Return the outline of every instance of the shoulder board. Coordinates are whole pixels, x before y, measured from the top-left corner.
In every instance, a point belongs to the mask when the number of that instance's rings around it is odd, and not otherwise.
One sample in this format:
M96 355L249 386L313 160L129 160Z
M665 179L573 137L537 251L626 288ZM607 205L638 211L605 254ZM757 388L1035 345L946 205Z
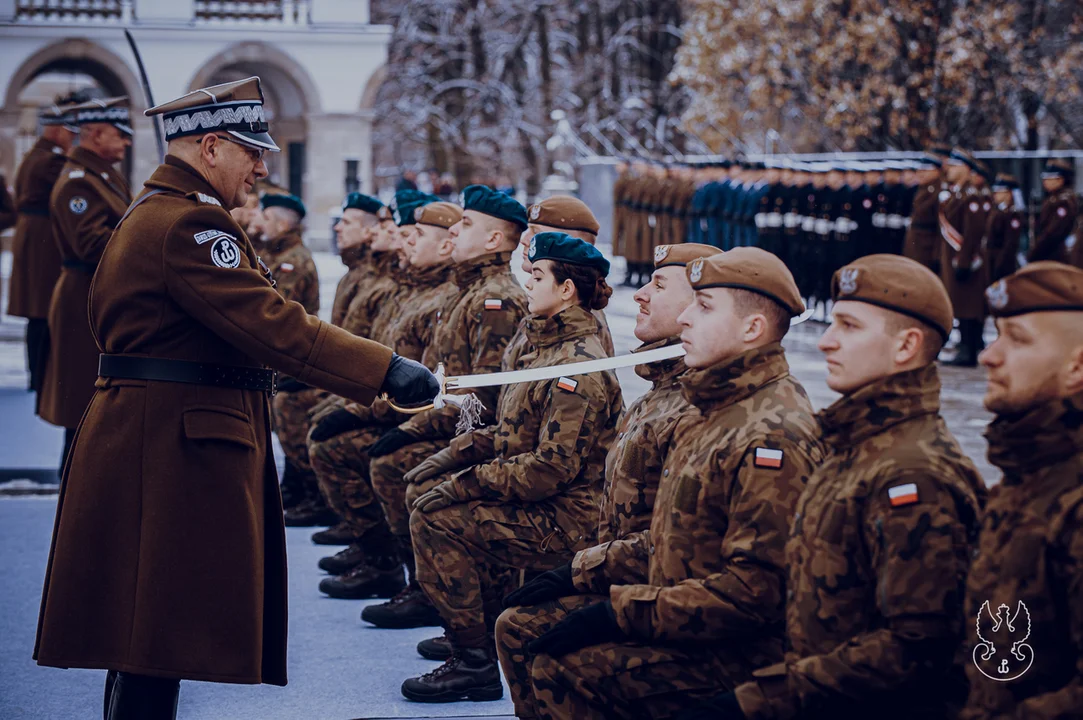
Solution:
M82 169L77 169L69 172L68 177L70 179L74 179L83 178L85 175L85 171Z
M186 195L189 198L205 204L209 204L222 207L222 203L213 197L201 192L193 192Z

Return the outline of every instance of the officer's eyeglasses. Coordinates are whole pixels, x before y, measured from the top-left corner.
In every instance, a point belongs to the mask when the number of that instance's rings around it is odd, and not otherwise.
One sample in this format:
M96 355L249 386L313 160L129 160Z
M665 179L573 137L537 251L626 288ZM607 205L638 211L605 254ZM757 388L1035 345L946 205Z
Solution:
M233 138L227 135L215 134L216 137L232 143L242 148L254 163L258 163L262 161L266 150L261 148L255 148L240 142Z

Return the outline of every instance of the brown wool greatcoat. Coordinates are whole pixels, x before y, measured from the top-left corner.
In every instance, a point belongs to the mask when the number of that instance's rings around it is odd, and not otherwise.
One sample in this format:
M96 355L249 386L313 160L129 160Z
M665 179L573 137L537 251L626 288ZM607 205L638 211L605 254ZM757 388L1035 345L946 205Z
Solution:
M7 314L26 318L43 319L47 317L54 287L61 273L61 260L59 248L54 240L49 214L49 203L51 192L67 159L61 147L41 137L23 159L15 179L15 203L18 213L12 247L13 261Z
M113 230L131 202L131 193L126 182L109 162L82 148L74 148L51 194L50 203L51 222L64 267L54 289L48 316L51 344L40 400L39 413L44 420L61 427L76 428L94 392L99 352L87 318L87 301L94 272Z
M106 668L148 675L221 682L286 684L287 597L285 540L276 470L270 448L268 397L264 392L169 382L101 378L76 438L63 479L43 595L35 654L39 664L57 667ZM260 270L252 244L222 206L216 191L186 164L169 155L146 184L147 190L164 190L137 207L117 231L101 261L91 290L89 313L94 333L104 352L240 366L269 365L302 381L360 402L371 402L382 384L392 351L317 320L299 304L283 300Z

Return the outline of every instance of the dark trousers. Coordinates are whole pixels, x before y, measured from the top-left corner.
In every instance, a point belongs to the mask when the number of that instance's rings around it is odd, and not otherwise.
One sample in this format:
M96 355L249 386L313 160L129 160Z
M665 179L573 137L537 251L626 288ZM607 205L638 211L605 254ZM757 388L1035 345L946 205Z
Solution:
M29 389L36 393L40 393L44 381L46 364L49 353L50 338L47 320L43 318L32 318L27 321L26 334L27 366L30 376Z
M59 469L59 473L62 477L64 471L65 465L73 443L76 432L76 428L65 428L64 441Z
M179 696L179 680L145 676L111 670L107 673L103 713L104 720L175 720Z

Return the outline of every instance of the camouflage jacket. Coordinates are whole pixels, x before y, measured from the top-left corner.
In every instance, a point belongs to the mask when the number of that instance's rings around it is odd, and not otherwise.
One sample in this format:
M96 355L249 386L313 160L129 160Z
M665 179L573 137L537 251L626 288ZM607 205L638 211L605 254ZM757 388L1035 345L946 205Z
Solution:
M635 402L623 416L616 438L607 455L605 484L600 503L598 523L598 543L605 543L648 529L664 462L674 438L673 433L680 415L690 407L681 392L680 378L687 369L682 357L661 362L636 366L637 375L652 382L652 388ZM678 337L639 347L637 353L679 343Z
M529 317L524 317L506 348L502 364L502 371L515 369L519 357L531 351L528 337L526 331L526 327ZM599 339L605 352L605 357L612 357L614 353L614 345L612 336L605 313L600 309L591 311L597 322Z
M362 246L345 250L340 257L348 269L337 285L331 314L331 321L333 325L341 326L345 318L348 307L358 291L362 283L372 273L372 267L368 257L367 247Z
M496 424L475 431L454 442L453 447L478 459L487 452L493 459L474 466L470 472L457 476L472 497L541 505L551 513L572 547L582 548L594 542L598 499L604 481L606 452L614 437L623 406L619 380L610 372L507 385L501 395ZM518 368L546 367L607 357L601 343L595 318L581 306L573 306L548 319L531 315L525 328L532 351L519 358Z
M426 349L421 361L429 368L443 362L447 376L496 372L500 369L504 352L526 310L526 295L510 270L510 252L485 255L456 265L453 271L453 279L459 290L437 315L437 326L431 343ZM459 412L452 405L439 410L431 410L415 415L399 427L418 439L440 440L454 437ZM500 388L481 388L475 394L485 407L481 419L483 424L493 423Z
M397 288L397 283L392 274L398 260L395 253L371 253L371 274L361 282L353 298L349 304L342 325L343 329L361 337L371 338L372 325L379 311Z
M276 288L285 300L299 302L310 314L317 315L319 308L319 282L316 267L310 250L305 246L298 230L292 230L274 242L259 245L258 255L268 267L276 284Z
M940 417L940 382L935 364L876 381L837 401L818 415L827 456L811 478L798 503L786 552L788 579L786 614L787 653L784 663L756 671L755 680L737 689L738 700L749 719L811 716L850 717L931 717L938 706L943 717L945 679L961 634L961 601L971 543L975 540L985 484Z
M396 341L399 323L404 313L403 309L412 303L419 286L419 281L408 266L403 266L396 253L396 261L385 271L392 284L391 290L378 298L370 330L370 337L380 343L392 347ZM420 356L411 359L421 360Z
M966 601L967 641L964 646L970 694L962 717L972 720L991 718L1079 718L1083 712L1083 392L1068 399L1052 402L1016 417L999 416L988 428L989 460L1004 472L1003 481L991 490L983 519L978 548L967 582ZM1000 612L1014 618L1014 632L990 632Z
M588 550L572 577L582 592L608 592L620 627L632 638L665 643L708 643L728 672L721 683L728 686L750 677L751 671L782 658L785 569L784 546L794 507L808 476L822 458L813 411L803 387L791 376L781 344L775 343L704 370L690 370L680 379L684 396L694 407L681 416L672 434L676 440L665 459L650 529Z

